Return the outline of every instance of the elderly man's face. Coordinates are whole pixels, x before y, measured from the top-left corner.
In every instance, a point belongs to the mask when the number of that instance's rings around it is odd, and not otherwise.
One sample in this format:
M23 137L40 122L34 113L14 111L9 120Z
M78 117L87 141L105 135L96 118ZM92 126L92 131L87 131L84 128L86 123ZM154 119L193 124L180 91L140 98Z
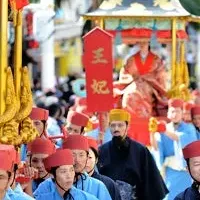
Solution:
M114 136L119 136L123 137L127 135L127 125L125 121L114 121L110 122L110 129L113 137Z

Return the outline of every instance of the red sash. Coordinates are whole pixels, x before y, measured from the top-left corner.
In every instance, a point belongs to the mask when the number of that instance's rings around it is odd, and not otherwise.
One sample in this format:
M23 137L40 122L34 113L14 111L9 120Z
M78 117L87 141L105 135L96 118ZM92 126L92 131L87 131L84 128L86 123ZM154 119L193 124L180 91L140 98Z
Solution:
M153 53L149 52L147 57L144 63L142 61L140 54L140 52L139 52L134 56L135 58L135 60L136 66L140 75L143 75L149 73L150 69L151 70L153 63L154 57L155 55Z

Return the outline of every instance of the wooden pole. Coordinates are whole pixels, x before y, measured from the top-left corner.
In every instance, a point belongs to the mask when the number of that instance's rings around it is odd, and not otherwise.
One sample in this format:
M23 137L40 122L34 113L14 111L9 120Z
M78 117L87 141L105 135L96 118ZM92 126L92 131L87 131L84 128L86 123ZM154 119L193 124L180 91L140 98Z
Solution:
M176 19L175 17L172 21L172 55L171 53L172 57L172 74L171 72L172 76L172 88L174 88L176 84L176 79L178 75L176 73L176 43L177 45L176 38Z
M15 89L17 101L17 107L19 110L20 104L20 99L21 85L21 81L22 57L22 12L20 11L18 11L17 16L17 20L15 28L15 36L14 53L14 79Z
M8 0L0 0L0 115L2 115L4 113L5 109L5 101L6 83L6 72L8 55L7 52L8 52L7 47L7 38L8 32L7 34L8 26Z

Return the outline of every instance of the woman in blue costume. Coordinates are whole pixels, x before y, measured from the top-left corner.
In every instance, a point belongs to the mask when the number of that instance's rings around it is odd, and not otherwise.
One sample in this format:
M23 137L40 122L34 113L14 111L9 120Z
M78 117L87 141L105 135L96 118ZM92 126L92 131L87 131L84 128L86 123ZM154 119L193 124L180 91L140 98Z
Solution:
M188 172L189 172L191 176L194 181L191 187L188 188L176 197L174 200L199 200L200 198L200 141L195 141L186 146L183 150L183 154L185 159L187 163Z
M165 180L167 186L169 190L169 193L166 199L173 200L175 196L185 189L190 186L192 181L189 175L186 170L186 164L183 158L182 149L188 144L196 140L197 140L196 133L194 126L191 124L183 122L183 101L180 99L171 99L168 103L168 118L172 121L166 125L166 130L163 134L159 134L157 138L159 155L156 159L160 169L162 168L162 170Z
M48 182L49 192L42 193L44 192L40 192L35 196L36 200L47 200L45 199L52 200L96 200L98 199L94 196L77 189L73 186L74 178L75 174L74 167L74 161L73 156L71 151L67 149L61 149L63 150L58 150L53 154L44 160L44 164L47 171L53 175L53 178L49 178L49 179L45 181Z

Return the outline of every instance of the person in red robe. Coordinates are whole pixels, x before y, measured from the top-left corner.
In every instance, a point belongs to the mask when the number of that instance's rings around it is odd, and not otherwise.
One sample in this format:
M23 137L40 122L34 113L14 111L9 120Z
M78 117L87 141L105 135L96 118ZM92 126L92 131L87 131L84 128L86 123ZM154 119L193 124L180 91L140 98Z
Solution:
M168 97L165 88L166 79L166 75L165 68L162 61L158 56L151 52L149 45L149 42L139 42L140 51L128 58L128 59L124 67L121 69L118 82L114 83L115 88L114 91L114 97L121 96L121 102L122 108L126 109L130 112L132 116L143 117L149 117L153 115L161 115L164 113L159 113L158 110L159 106L163 107L168 104L164 102L164 97Z

